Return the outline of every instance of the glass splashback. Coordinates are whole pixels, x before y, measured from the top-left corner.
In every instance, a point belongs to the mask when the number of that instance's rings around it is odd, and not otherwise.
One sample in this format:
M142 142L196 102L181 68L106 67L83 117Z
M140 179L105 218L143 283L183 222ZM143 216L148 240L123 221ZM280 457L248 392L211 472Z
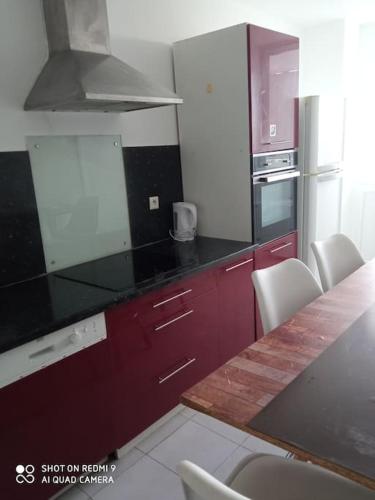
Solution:
M42 234L47 270L53 271L130 249L131 244L126 185L122 153L121 140L120 136L40 136L27 138Z

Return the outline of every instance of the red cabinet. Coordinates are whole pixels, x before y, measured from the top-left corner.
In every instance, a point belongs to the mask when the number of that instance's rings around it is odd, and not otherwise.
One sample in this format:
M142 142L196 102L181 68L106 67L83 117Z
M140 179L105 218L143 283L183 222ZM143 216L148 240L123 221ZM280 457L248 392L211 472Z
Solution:
M251 344L255 338L254 294L251 279L254 263L253 253L249 253L218 267L183 280L107 311L106 316L107 330L110 342L114 377L113 387L114 391L116 431L116 448L121 447L178 404L182 392L199 381L227 360Z
M279 238L259 247L255 251L255 269L257 270L266 268L272 266L290 258L297 258L297 232L293 232L283 237ZM259 310L256 304L256 338L258 339L264 336Z
M298 87L299 65L299 40L295 37L249 24L248 31L249 55L251 127L251 150L252 154L296 148L298 144Z
M44 500L64 486L51 484L41 484L40 469L41 464L95 464L115 449L115 432L112 424L113 412L112 407L113 399L111 370L109 356L108 341L105 340L5 387L0 390L0 441L1 445L0 464L1 476L0 497L4 499L25 500ZM35 482L31 484L17 484L15 467L19 464L24 465L30 464L35 467Z
M108 311L106 315L108 334L111 342L112 358L114 369L114 396L116 403L115 415L116 421L116 448L122 446L178 404L181 393L215 369L219 364L219 356L217 330L218 326L218 314L217 293L211 270L191 280L183 280L177 284ZM175 296L169 293L175 288ZM187 300L188 295L192 300Z
M218 268L217 273L218 292L220 323L219 326L219 339L221 363L223 363L243 350L255 340L255 332L254 291L251 279L251 274L254 269L254 259L253 252Z
M107 339L86 348L1 389L0 394L0 441L3 452L0 458L2 477L0 485L0 498L45 500L62 488L61 484L40 484L40 468L42 464L94 464L116 449L121 447L178 404L180 394L254 341L254 297L250 274L254 267L254 255L249 253L217 267L184 279L106 311ZM37 480L32 484L19 485L15 480L17 464L35 466Z
M255 270L266 268L281 262L287 259L297 257L297 232L293 232L283 237L276 239L261 246L255 250Z

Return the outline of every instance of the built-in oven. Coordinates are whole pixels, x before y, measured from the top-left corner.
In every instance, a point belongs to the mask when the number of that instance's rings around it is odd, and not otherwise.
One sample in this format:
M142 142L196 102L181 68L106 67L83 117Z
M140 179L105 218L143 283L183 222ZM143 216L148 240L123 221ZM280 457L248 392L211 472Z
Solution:
M291 150L260 154L256 154L251 157L253 214L253 242L262 244L296 230L297 226L297 183L300 173L298 169L297 150Z

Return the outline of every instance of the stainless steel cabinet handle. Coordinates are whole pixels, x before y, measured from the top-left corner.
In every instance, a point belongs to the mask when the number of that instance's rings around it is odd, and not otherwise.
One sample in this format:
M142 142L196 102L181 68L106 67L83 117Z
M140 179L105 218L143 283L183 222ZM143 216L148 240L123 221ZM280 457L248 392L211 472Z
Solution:
M160 302L153 305L153 308L157 308L165 304L182 296L191 292L192 292L192 289L189 289L176 295L172 297Z
M292 243L290 242L288 243L287 243L271 250L270 249L270 253L273 253L288 247L292 245Z
M254 181L258 183L270 183L295 178L300 176L300 172L298 171L294 171L292 172L282 173L278 174L274 174L267 176L261 176L258 178L254 177Z
M244 265L253 261L253 258L252 258L244 261L235 265L229 267L225 269L225 272L228 272L239 267Z
M196 361L196 358L191 358L184 364L180 367L175 370L166 376L164 377L159 377L159 384L161 384L165 382L172 377L188 366Z
M165 323L154 328L155 333L156 332L159 331L164 328L171 324L193 313L195 311L193 310L189 310L183 314Z

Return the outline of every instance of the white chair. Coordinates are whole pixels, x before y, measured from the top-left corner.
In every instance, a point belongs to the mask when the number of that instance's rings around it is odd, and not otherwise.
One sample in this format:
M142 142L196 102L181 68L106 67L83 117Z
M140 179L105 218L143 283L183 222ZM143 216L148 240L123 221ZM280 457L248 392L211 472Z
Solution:
M358 249L351 239L343 234L336 234L323 241L316 241L311 244L314 255L316 259L323 290L327 291L333 287L365 263Z
M334 473L315 465L271 455L261 454L253 454L243 459L234 470L224 484L196 465L188 461L181 462L177 467L177 471L182 480L186 500L374 500L374 492Z
M254 271L252 274L252 278L255 289L263 327L265 333L267 333L275 328L291 317L299 310L322 294L322 289L307 266L297 259L289 259L280 263L265 269Z

